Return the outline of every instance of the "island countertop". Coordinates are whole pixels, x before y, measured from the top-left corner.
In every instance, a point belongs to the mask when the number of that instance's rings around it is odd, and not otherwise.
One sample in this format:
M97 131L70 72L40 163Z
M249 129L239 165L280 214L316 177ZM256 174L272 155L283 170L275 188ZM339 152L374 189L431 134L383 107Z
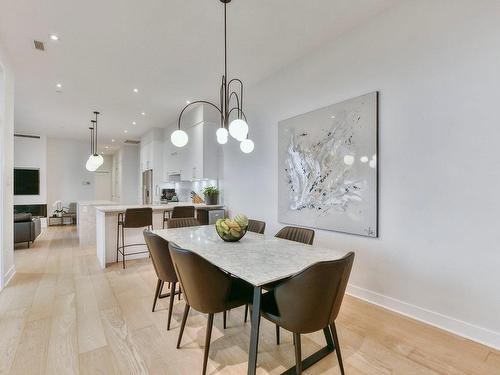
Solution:
M224 207L224 205L208 205L203 203L179 202L170 202L166 204L152 205L115 205L97 206L95 207L96 211L107 213L123 212L127 209L132 208L138 208L151 207L155 211L171 211L176 206L193 206L197 209L208 209L206 210L220 209Z

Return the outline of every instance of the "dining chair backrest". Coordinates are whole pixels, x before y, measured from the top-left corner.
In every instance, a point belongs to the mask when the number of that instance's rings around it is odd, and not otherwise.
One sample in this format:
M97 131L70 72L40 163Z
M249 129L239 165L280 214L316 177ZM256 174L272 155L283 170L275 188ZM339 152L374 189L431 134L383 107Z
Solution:
M221 270L200 256L191 251L182 248L171 242L170 241L169 247L175 269L187 303L196 310L205 313L215 313L225 311L225 303L229 296L231 285L231 276Z
M195 207L193 206L174 206L172 213L171 218L180 218L195 217Z
M196 218L192 217L189 217L185 218L177 218L169 219L167 222L167 228L177 228L186 227L199 226L200 224L198 220Z
M250 231L255 233L264 234L266 223L263 221L262 221L250 219L248 221L248 226L247 231Z
M293 332L308 333L320 330L334 322L338 315L354 260L354 253L350 252L339 260L322 262L314 264L283 282L277 285L274 290L277 307L280 317L280 325L284 328Z
M276 237L293 241L311 245L313 244L315 234L314 230L305 228L290 226L286 226L279 231L275 236Z
M151 207L146 207L142 208L136 208L126 209L125 213L124 222L124 228L139 228L143 227L152 226L153 212Z
M165 239L149 231L145 230L143 233L147 247L151 255L152 262L159 280L166 282L176 282L178 281L170 254L168 243Z

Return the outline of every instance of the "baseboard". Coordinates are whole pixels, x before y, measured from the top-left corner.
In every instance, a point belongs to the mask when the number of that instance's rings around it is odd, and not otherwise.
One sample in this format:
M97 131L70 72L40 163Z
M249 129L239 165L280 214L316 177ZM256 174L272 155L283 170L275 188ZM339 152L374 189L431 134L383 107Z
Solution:
M8 285L8 284L11 280L15 274L16 273L15 266L16 265L12 265L8 271L6 273L4 277L4 287Z
M495 349L500 351L500 333L459 320L442 314L419 307L372 291L350 284L347 289L347 294L392 311L422 322L436 327Z

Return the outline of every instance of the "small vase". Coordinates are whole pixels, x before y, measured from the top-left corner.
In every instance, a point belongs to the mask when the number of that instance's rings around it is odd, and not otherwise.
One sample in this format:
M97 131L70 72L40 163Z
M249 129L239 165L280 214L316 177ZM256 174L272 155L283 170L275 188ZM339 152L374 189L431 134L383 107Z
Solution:
M214 194L212 195L205 195L205 203L208 205L217 205L218 203L218 194Z

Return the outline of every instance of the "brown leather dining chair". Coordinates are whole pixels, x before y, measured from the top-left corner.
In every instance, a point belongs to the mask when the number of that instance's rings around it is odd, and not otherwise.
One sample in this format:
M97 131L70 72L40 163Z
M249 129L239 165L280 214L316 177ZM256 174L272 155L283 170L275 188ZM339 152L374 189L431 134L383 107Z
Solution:
M327 339L327 347L336 352L341 374L345 375L342 359L338 335L335 324L342 302L354 260L354 253L350 252L341 259L334 261L320 262L313 265L279 284L270 292L263 294L261 305L261 315L268 320L294 333L296 365L296 374L302 374L301 342L300 335L323 330ZM333 342L331 342L331 334L333 334Z
M151 207L145 207L143 208L138 208L126 209L125 213L120 212L118 215L117 234L117 240L116 263L119 259L119 254L122 254L123 270L126 266L125 260L126 256L137 254L148 253L148 250L129 253L125 251L127 247L139 246L143 246L146 244L125 244L125 228L142 228L153 229L153 212ZM120 243L120 237L121 239L121 246Z
M266 223L263 221L262 221L250 219L248 221L248 226L247 231L249 231L260 234L264 234Z
M200 224L198 220L196 218L192 217L189 217L185 218L173 218L168 220L167 223L167 228L177 228L186 227L199 226Z
M315 232L314 230L305 228L290 226L286 226L279 231L275 236L276 237L289 240L306 244L312 245L314 240Z
M182 248L170 242L169 247L176 272L183 291L186 304L180 330L177 345L179 349L189 310L191 307L200 312L208 314L203 365L203 369L202 374L205 375L207 367L214 313L218 313L247 304L252 299L253 287L240 279L234 277L221 270L200 256L188 250Z
M176 285L178 281L168 247L168 241L150 231L145 230L143 233L147 246L149 250L154 268L158 278L152 310L154 312L158 298L170 297L169 302L169 307L167 323L167 330L169 330L170 326L174 299L176 294L180 294L180 290L176 293ZM170 292L166 294L162 294L162 290L165 282L170 283Z
M195 216L195 207L193 206L174 206L171 215L169 211L164 211L163 216L163 229L165 229L165 222L173 218L194 218Z

